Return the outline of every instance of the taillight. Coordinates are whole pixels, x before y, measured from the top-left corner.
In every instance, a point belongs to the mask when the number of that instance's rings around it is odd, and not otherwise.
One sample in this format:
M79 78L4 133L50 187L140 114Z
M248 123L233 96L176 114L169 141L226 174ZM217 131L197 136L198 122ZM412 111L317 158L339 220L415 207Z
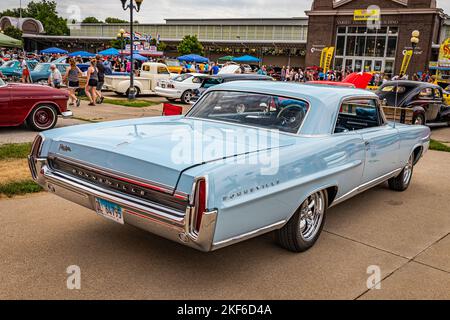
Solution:
M43 140L42 136L40 135L41 134L37 135L32 145L31 154L31 156L36 158L40 156L40 153Z
M198 232L200 229L201 223L204 213L206 210L206 183L205 179L201 179L197 181L197 182L195 194L195 207L196 211L195 230Z

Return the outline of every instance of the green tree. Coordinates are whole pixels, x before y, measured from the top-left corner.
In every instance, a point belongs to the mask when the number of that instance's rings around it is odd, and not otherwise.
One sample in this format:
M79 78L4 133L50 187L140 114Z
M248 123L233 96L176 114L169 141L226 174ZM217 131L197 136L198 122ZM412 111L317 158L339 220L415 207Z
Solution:
M8 26L3 30L4 34L15 39L20 40L22 41L23 39L22 37L23 33L21 30L12 26Z
M203 55L204 51L204 47L203 46L199 41L196 35L186 35L180 43L178 47L177 48L178 52L182 55L191 54L196 54Z
M15 8L13 9L8 9L0 13L0 17L6 16L13 17L20 17L20 10L19 8Z
M56 8L57 4L56 1L46 0L39 1L31 1L23 12L23 16L30 17L35 19L41 21L47 34L50 35L69 35L70 31L67 25L67 20L59 16Z
M105 22L109 24L117 24L128 23L128 21L112 17L109 17L105 19Z
M157 50L159 51L163 51L164 52L166 50L168 45L164 42L160 41L158 45L157 40L158 39L152 38L149 43L153 46L157 46Z
M84 23L103 23L103 22L94 17L87 17L81 22Z

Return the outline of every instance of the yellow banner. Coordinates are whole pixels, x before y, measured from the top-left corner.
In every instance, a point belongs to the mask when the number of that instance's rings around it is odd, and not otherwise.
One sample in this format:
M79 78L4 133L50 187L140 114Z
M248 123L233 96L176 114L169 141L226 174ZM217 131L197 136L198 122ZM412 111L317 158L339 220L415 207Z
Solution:
M404 56L402 64L400 71L400 74L406 74L408 67L410 63L411 59L413 55L413 50L407 50Z
M450 38L447 38L442 44L440 48L439 59L439 61L450 60Z
M354 16L353 20L356 21L380 21L380 11L379 9L375 9L371 10L364 9L362 10L354 10Z
M325 57L324 72L328 72L326 71L330 70L334 54L335 47L329 47L326 53Z
M325 69L324 66L325 68L325 61L326 55L328 51L329 47L325 47L322 51L321 53L320 62L320 68Z

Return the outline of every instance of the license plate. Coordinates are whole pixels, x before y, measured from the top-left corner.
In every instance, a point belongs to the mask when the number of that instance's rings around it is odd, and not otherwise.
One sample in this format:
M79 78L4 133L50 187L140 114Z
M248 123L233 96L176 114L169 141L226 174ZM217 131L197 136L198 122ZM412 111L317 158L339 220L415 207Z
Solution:
M118 205L108 201L101 199L96 198L95 201L95 209L97 213L98 214L106 218L114 221L121 224L124 224L123 211L123 209Z

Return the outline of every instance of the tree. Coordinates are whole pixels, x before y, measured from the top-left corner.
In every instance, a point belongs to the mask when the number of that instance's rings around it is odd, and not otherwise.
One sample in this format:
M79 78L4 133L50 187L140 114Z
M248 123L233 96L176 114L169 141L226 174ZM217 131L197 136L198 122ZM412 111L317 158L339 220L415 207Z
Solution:
M121 24L126 23L127 25L128 21L112 17L109 17L105 19L105 22L109 24Z
M13 17L20 17L20 10L19 8L15 8L13 9L8 9L0 13L0 17L6 16Z
M163 51L164 52L167 48L168 45L164 42L160 41L158 45L157 40L158 39L153 38L148 42L153 46L157 46L157 50L159 51Z
M59 16L55 6L57 6L56 1L46 0L42 0L40 1L33 1L29 2L27 7L23 10L22 15L25 17L30 17L40 21L43 25L47 35L69 35L70 31L67 25L67 20Z
M8 26L3 30L4 34L15 39L20 40L22 41L23 39L22 37L23 33L21 30L12 26Z
M103 22L94 17L87 17L81 22L84 23L103 23Z
M181 55L192 54L197 54L202 55L204 52L204 48L202 44L199 41L196 35L186 35L180 43L177 49L178 51Z

